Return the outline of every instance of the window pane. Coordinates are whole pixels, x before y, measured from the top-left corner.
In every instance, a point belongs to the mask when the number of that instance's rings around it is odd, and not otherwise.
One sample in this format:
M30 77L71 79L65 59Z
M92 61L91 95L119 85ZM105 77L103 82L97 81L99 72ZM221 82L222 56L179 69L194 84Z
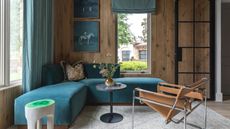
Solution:
M138 72L147 71L148 69L148 42L148 38L149 34L148 27L149 22L148 18L148 14L126 14L120 13L121 14L118 14L117 36L118 34L117 40L118 38L118 51L117 55L118 59L118 63L121 63L121 71L126 72Z
M130 51L122 51L122 61L129 61L130 57Z
M21 80L22 76L22 53L23 35L23 0L11 0L10 3L11 7L10 8L10 29L10 81L14 81Z
M139 53L139 59L145 61L147 60L147 50L140 50Z

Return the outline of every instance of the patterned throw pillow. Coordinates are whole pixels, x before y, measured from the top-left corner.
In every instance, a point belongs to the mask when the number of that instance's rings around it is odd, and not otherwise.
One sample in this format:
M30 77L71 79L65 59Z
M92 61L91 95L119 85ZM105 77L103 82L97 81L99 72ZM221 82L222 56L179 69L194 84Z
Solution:
M84 68L82 63L76 63L72 65L69 64L64 62L65 61L61 61L61 64L63 68L65 80L75 81L80 80L85 78L84 72Z

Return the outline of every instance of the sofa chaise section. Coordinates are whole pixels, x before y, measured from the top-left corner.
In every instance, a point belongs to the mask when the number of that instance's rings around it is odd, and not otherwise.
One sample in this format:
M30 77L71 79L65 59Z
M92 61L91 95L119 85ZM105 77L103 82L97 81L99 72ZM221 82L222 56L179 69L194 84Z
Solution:
M55 100L56 104L55 109L55 125L68 125L72 123L75 118L80 112L84 106L86 101L87 91L86 87L82 83L74 82L63 82L65 83L61 83L47 86L36 89L23 95L19 97L15 100L15 124L18 125L26 125L25 110L24 108L26 104L32 101L40 99L51 99Z

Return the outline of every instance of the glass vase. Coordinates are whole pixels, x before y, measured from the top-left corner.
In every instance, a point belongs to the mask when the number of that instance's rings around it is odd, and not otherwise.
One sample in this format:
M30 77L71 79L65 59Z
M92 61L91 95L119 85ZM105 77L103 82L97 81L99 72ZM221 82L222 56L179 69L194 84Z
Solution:
M107 78L105 81L105 85L109 87L114 85L115 83L113 79L111 78Z

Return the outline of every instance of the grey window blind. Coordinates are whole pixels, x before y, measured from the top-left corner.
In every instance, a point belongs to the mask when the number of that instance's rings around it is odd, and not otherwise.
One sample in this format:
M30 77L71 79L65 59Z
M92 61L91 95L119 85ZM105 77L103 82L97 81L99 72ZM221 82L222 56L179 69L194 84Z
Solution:
M156 0L112 0L112 11L116 13L155 13L156 11Z

